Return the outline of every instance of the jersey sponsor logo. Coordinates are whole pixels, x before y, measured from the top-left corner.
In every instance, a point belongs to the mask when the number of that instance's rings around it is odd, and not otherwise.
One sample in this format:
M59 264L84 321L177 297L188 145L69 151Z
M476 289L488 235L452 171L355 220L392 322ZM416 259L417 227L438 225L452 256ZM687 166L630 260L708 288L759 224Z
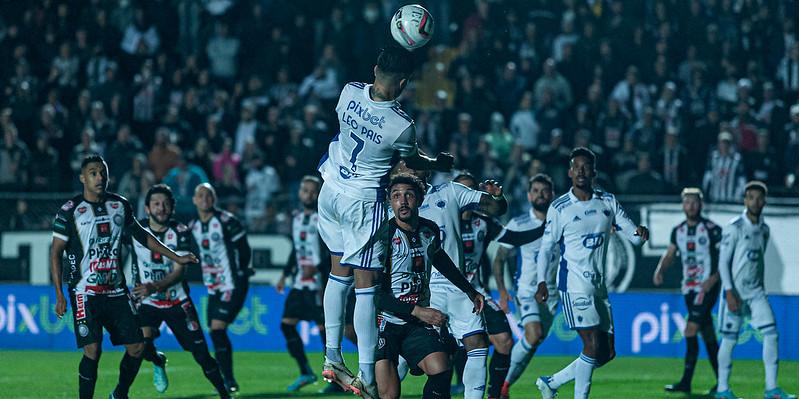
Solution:
M584 213L585 216L589 216L597 213L597 210L595 209L588 209L590 210L586 210Z
M76 297L76 303L75 316L77 320L81 320L86 318L85 304L85 300L86 296L77 292Z
M210 247L210 241L206 238L201 241L201 247L204 249L209 249Z
M120 205L118 202L113 202L111 203L110 204L111 208L114 209L118 209Z
M578 310L582 311L586 310L590 307L592 306L592 301L590 298L584 297L578 297L572 301L572 306Z
M604 242L604 233L594 233L588 234L583 236L583 240L582 243L585 248L590 249L594 249L598 248L602 246Z
M73 208L75 204L74 203L72 200L68 200L61 208L62 210L67 211L68 211Z
M446 201L442 200L436 202L436 206L442 209L445 208L446 204Z
M82 214L86 212L87 208L86 206L82 206L77 209L78 213Z
M90 248L88 252L88 258L92 259L99 258L114 258L118 257L119 253L119 248L113 248L106 245L102 245L95 248Z

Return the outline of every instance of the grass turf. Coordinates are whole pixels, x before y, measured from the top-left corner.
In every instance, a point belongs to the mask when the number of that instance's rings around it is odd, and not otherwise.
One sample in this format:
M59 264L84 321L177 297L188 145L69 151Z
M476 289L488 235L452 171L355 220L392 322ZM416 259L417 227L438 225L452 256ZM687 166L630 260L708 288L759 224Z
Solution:
M81 355L75 352L1 351L0 356L4 369L0 376L0 398L73 398L77 396L77 368ZM682 370L682 359L638 358L618 358L605 367L594 372L591 398L698 398L704 395L695 394L690 396L663 393L663 385L679 380ZM292 358L286 353L238 352L233 356L236 377L242 389L239 398L344 397L352 395L325 396L317 393L326 384L320 379L315 385L307 386L298 394L288 394L285 389L297 375L297 368ZM152 366L145 361L130 393L130 398L215 398L212 387L187 352L168 352L169 361L167 369L171 385L165 394L157 394L152 385ZM533 381L538 375L551 374L571 362L573 358L540 356L534 359L524 374L511 390L511 398L540 398ZM736 395L746 398L760 398L763 394L763 369L761 361L738 361L733 362L731 386ZM108 351L102 355L95 398L106 398L116 383L121 351ZM786 391L796 394L799 390L799 362L785 362L780 363L780 384ZM700 359L693 385L696 392L704 392L714 384L715 380L706 360ZM420 398L425 378L409 376L403 384L402 398ZM320 354L309 354L314 369L320 373L322 360ZM573 397L573 384L568 384L560 390L559 398ZM354 355L347 355L347 363L357 365Z

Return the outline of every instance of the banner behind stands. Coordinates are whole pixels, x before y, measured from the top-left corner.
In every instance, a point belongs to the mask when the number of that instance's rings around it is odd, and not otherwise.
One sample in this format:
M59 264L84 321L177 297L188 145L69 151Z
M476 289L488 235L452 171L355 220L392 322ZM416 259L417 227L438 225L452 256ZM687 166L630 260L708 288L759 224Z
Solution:
M619 356L683 357L685 347L681 332L685 323L685 307L682 296L678 294L635 293L611 294L616 335L616 347ZM70 308L62 321L53 314L55 296L52 287L9 284L0 286L0 349L20 349L68 351L76 349ZM235 323L230 326L231 339L236 350L259 351L285 351L285 343L279 328L285 295L280 295L271 286L253 285L245 306ZM799 360L799 319L789 316L789 309L799 309L799 296L774 296L769 298L774 309L780 336L779 343L780 359ZM538 352L549 355L576 355L582 348L576 332L570 331L559 312L548 338ZM739 336L739 343L734 352L734 358L761 358L761 336L747 325ZM308 351L321 351L322 345L317 328L311 323L301 322L299 329ZM201 286L192 286L191 294L197 305L204 330L207 301L206 290ZM180 350L177 342L166 327L162 326L162 336L156 343L161 350ZM355 347L347 342L343 349L352 351ZM107 336L103 346L107 349L112 348Z

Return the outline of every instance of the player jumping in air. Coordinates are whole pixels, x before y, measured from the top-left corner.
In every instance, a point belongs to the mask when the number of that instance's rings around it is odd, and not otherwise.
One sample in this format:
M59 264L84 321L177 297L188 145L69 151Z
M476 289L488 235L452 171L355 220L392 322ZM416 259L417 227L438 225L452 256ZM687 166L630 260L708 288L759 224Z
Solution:
M665 386L665 391L691 393L691 383L699 352L697 333L701 333L714 374L718 375L718 366L717 361L718 345L712 317L712 309L718 299L720 289L718 269L718 253L722 235L721 227L702 216L702 191L697 188L685 188L682 192L682 204L686 219L672 230L669 247L661 259L653 276L653 281L656 286L663 284L663 275L672 264L678 252L683 266L683 276L681 288L689 312L684 334L687 346L683 376L679 382Z
M575 381L574 398L579 399L589 397L593 370L611 361L615 356L614 329L611 310L604 278L604 267L608 243L612 232L621 235L635 245L640 245L649 238L647 227L635 226L612 194L593 188L593 179L596 174L594 152L579 146L570 153L570 167L568 173L572 181L571 189L552 203L547 213L546 229L542 240L537 262L538 286L535 297L540 305L549 299L548 276L551 252L557 243L561 248L561 260L558 272L558 287L566 320L570 328L577 331L583 341L583 350L578 358L562 370L550 377L541 377L535 382L545 399L553 398L558 388L571 380Z
M249 267L251 256L251 251L244 228L238 219L230 213L216 208L216 192L210 184L204 183L196 186L193 199L199 217L190 223L189 227L199 248L204 283L209 293L207 312L207 320L217 360L229 392L239 392L239 386L234 377L232 347L227 331L228 325L233 322L244 305L249 287L249 277L254 273Z
M407 360L413 369L429 376L423 392L423 398L449 398L450 368L446 345L433 326L444 327L447 316L430 306L430 276L433 265L463 293L468 297L472 304L471 312L479 315L484 305L484 298L463 276L441 246L439 229L435 222L419 217L419 209L425 195L425 187L421 180L409 173L394 176L389 186L389 197L394 216L379 232L375 239L385 241L387 250L381 288L377 298L378 308L380 312L376 371L380 397L384 399L395 399L400 397L400 383L397 368L400 355Z
M536 302L534 289L537 279L537 259L539 255L541 239L520 247L517 255L517 268L514 280L516 293L515 299L519 322L525 333L513 346L510 356L510 366L501 389L500 398L508 398L510 386L518 380L531 360L537 348L547 336L552 325L559 300L557 295L550 296L546 303L540 304ZM527 197L531 207L528 212L511 220L506 227L509 231L537 228L543 228L549 207L553 199L553 182L548 175L538 174L529 179ZM493 264L493 273L500 296L499 305L504 312L508 312L509 293L505 287L504 270L506 259L514 247L507 244L501 244L497 251ZM547 289L553 292L557 289L556 280L557 266L559 259L559 252L552 250L547 267Z
M764 259L770 232L769 226L763 220L762 211L766 203L767 189L765 184L759 181L752 181L746 184L744 191L744 201L745 209L742 215L735 218L723 228L721 247L719 257L719 270L724 294L719 307L719 326L722 338L718 356L718 385L715 397L722 399L734 399L738 397L730 390L729 381L732 365L732 351L738 340L738 335L746 315L751 317L750 324L763 335L763 351L762 356L765 369L765 399L795 399L796 397L785 392L777 385L778 361L778 336L774 314L766 296L764 285Z
M407 84L416 65L408 51L392 45L382 50L377 59L374 84L355 82L348 83L341 92L336 110L339 121L339 132L330 143L327 154L321 160L318 168L324 180L320 193L319 214L320 235L331 252L331 272L324 294L324 307L326 338L326 352L323 374L325 379L365 397L377 397L374 374L374 355L377 342L376 313L374 299L377 292L378 272L382 267L381 259L385 253L384 244L378 241L371 245L369 241L387 220L385 198L388 175L398 155L415 168L447 171L452 168L453 159L451 155L441 154L434 160L419 154L413 121L401 108L396 100ZM356 379L344 364L340 349L347 294L354 281L356 297L354 325L358 343L359 375Z
M203 371L206 377L216 389L221 398L230 398L225 386L216 360L210 355L194 304L189 294L188 285L184 279L185 265L167 259L157 252L152 251L137 241L132 241L132 272L135 284L133 292L140 300L138 311L145 345L144 350L144 359L153 363L154 369L153 377L156 390L163 394L168 388L166 369L167 358L163 353L157 352L153 340L158 337L161 324L165 322L183 349L190 352ZM198 250L188 227L172 219L175 202L173 194L169 186L162 184L151 186L145 196L145 211L149 217L140 222L145 229L179 254L197 253Z
M104 328L108 331L113 345L125 345L126 350L120 362L118 383L109 398L126 398L141 365L144 346L142 336L120 262L120 254L123 233L128 233L137 241L151 250L179 264L198 263L193 254L179 256L141 226L134 217L131 206L125 198L106 191L108 183L108 166L100 155L90 155L82 161L79 179L83 186L83 193L66 202L58 211L53 222L53 238L51 252L51 274L56 291L55 312L60 319L66 313L66 300L62 287L63 282L67 282L74 323L74 331L78 346L84 353L79 365L79 398L92 398L94 394ZM65 252L68 266L64 270L62 262Z

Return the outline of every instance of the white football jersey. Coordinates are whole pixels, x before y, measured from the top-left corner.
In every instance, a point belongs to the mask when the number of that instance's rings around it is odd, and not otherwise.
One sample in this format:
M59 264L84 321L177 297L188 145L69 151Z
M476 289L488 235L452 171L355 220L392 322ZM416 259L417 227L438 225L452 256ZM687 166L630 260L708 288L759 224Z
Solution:
M422 217L431 220L438 225L441 232L442 246L459 270L464 271L464 261L460 223L460 217L461 213L467 210L475 210L479 208L480 199L484 193L480 191L473 190L459 183L453 182L448 182L443 184L429 187L419 211ZM447 284L452 285L452 283L433 267L431 275L430 284Z
M538 274L537 269L537 262L543 237L528 244L522 245L519 249L519 254L517 257L517 268L514 277L514 281L517 297L530 297L534 296L537 289ZM528 212L512 219L506 227L507 230L514 231L521 231L533 229L540 227L545 221L537 218L531 207ZM552 293L557 288L556 284L557 266L559 259L559 249L555 249L554 251L550 251L549 261L547 265L546 280L548 288ZM499 243L504 247L510 249L515 248L509 244Z
M769 227L761 217L757 224L753 224L744 213L734 219L723 228L721 246L719 257L719 269L724 290L735 289L742 299L750 299L765 292L764 285L764 257L770 233Z
M559 244L561 252L558 273L558 289L564 292L589 294L602 297L607 295L604 277L604 266L609 236L612 230L628 239L634 246L642 243L641 237L635 235L636 226L626 214L613 194L601 191L595 191L591 199L586 201L579 201L570 188L569 192L556 199L550 206L547 215L547 226L543 235L537 263L538 283L547 281L547 274L551 252L555 244Z
M342 91L336 109L340 126L339 132L330 142L328 150L319 163L318 169L326 184L330 184L339 191L353 198L368 201L381 200L385 198L385 190L396 151L401 158L415 155L418 151L413 120L401 108L396 100L379 102L372 100L369 94L371 84L352 82L346 85Z

